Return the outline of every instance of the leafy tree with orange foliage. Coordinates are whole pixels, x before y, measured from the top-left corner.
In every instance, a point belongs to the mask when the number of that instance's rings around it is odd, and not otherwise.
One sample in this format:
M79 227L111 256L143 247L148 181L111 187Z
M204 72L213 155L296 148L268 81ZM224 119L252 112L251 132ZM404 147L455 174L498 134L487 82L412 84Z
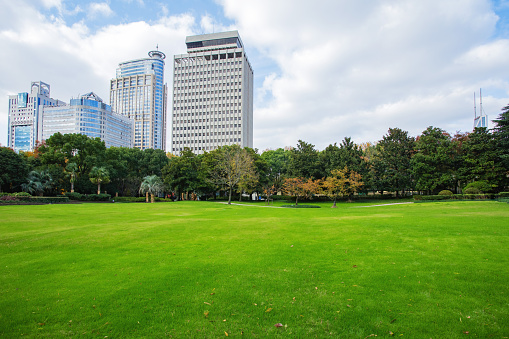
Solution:
M320 193L320 180L314 180L311 178L307 179L300 177L290 178L285 179L283 186L283 191L288 195L296 197L296 206L298 205L298 201L299 197L306 199L310 198L314 195Z
M336 201L338 197L346 196L350 196L357 192L359 188L364 185L361 179L362 179L361 175L354 171L349 170L346 166L342 169L336 169L331 171L331 175L326 178L322 183L322 191L330 198L334 201L332 208L336 208Z

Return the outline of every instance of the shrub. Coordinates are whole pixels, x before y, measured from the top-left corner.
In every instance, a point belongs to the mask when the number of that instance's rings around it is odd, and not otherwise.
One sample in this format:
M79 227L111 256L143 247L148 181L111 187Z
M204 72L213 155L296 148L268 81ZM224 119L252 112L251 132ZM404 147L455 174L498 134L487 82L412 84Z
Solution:
M30 193L26 192L17 192L12 194L14 195L12 196L19 197L30 197L31 195Z
M489 193L491 192L493 188L488 182L484 181L476 181L466 185L463 190L464 195L465 194L476 194Z
M453 192L449 190L443 190L439 192L438 195L452 196L453 194Z
M11 195L3 195L1 196L0 197L0 201L5 202L15 201L19 201L20 200L16 197Z
M466 195L474 195L483 193L477 188L475 187L465 187L467 188L463 189L463 193Z
M85 201L109 201L112 195L108 194L100 193L102 194L89 194L81 198Z
M70 193L72 192L66 192L65 195L67 197L71 200L82 200L83 196L82 194L76 192Z
M500 198L509 198L509 192L500 192L499 195Z
M62 196L56 197L47 197L34 196L30 197L26 197L23 201L33 202L38 203L62 203L69 202L69 198L67 197ZM29 200L24 200L27 199Z
M146 201L146 197L116 197L113 199L117 202L144 202Z

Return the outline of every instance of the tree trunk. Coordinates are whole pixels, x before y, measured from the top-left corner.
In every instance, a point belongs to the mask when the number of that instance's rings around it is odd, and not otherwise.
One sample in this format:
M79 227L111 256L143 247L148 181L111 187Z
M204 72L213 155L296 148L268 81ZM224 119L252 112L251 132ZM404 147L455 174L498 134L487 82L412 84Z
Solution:
M71 182L71 193L74 193L74 184L75 183Z
M100 182L98 184L98 188L97 193L99 196L100 192L100 186L101 186Z
M149 201L148 198L148 194L150 193L146 192L146 203L150 202Z
M296 198L296 204L295 204L297 207L298 203L298 195Z
M229 198L228 203L230 206L231 203L232 189L230 186L229 193Z
M333 206L330 208L337 208L336 203L336 198L334 198Z
M151 194L151 203L154 203L155 202L155 198L154 194Z

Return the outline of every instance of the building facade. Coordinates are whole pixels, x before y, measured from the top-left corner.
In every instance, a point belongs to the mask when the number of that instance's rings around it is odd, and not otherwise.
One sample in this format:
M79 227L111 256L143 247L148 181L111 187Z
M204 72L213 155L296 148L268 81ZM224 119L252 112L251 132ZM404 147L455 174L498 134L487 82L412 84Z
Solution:
M92 92L83 95L78 99L71 99L70 105L54 107L45 107L43 110L43 139L45 140L55 133L59 132L62 134L83 134L89 137L94 138L98 137L105 142L106 147L132 147L133 143L133 121L127 117L112 112L111 106L104 103L102 99Z
M246 55L241 39L237 31L191 36L186 37L187 54L174 55L173 70L172 125L171 152L177 156L186 147L198 155L225 145L237 144L243 147L253 147L253 70Z
M140 149L145 149L149 148L166 150L166 134L167 86L164 82L164 64L165 54L159 51L151 51L148 58L133 60L120 63L116 73L116 78L111 80L110 85L110 101L113 111L124 116L128 117L134 121L133 146Z
M9 128L8 145L17 152L22 151L32 151L43 138L42 132L43 126L43 108L64 105L64 102L50 98L50 85L41 81L31 82L31 89L30 93L24 92L9 96L9 111L8 124Z

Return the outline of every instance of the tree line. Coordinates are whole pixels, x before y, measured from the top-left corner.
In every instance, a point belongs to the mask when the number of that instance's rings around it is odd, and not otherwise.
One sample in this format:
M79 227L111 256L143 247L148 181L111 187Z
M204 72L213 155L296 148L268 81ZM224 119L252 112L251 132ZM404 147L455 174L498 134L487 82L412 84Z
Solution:
M431 125L415 138L400 128L392 128L376 143L356 144L348 137L319 151L310 143L299 140L296 146L261 152L236 145L222 147L199 155L186 148L178 157L167 154L162 150L107 147L100 139L78 134L54 134L32 152L17 153L5 147L0 148L0 187L3 192L17 192L22 191L50 195L58 195L68 192L92 193L104 191L123 196L137 196L144 192L155 194L171 194L178 199L187 199L191 196L214 197L221 191L230 200L255 192L268 198L279 193L290 195L298 200L319 193L335 199L358 192L392 192L398 195L418 191L433 195L445 189L453 192L486 193L503 191L509 184L509 106L505 106L491 130L476 128L473 132L452 134Z

